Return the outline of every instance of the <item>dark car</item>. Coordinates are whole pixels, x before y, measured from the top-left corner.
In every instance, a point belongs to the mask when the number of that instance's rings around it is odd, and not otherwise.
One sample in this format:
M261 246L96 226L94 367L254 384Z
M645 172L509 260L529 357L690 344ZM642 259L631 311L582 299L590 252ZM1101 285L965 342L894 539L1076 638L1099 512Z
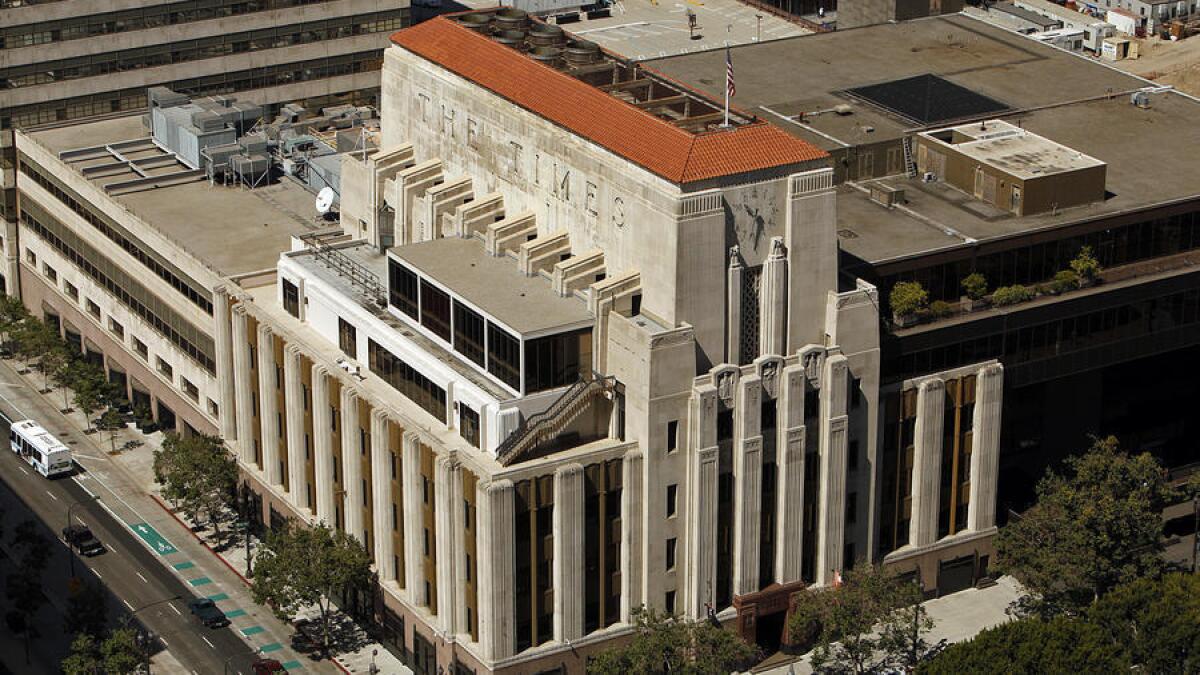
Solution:
M265 658L258 658L252 664L254 675L270 675L274 673L286 673L287 671L278 660Z
M95 537L88 527L78 524L73 524L63 530L62 535L65 542L81 555L90 556L98 555L106 550L102 543Z
M194 615L206 626L212 628L217 628L227 626L231 623L222 610L218 608L212 600L207 598L199 598L190 601L188 605L191 612Z

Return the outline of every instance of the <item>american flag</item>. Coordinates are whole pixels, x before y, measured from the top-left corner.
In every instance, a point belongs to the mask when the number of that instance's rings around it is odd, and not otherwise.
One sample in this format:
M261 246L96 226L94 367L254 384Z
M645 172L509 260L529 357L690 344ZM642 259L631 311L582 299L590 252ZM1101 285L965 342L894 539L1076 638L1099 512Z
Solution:
M726 54L727 74L727 93L729 97L734 97L736 93L736 90L734 78L734 69L732 63L730 50L727 44Z

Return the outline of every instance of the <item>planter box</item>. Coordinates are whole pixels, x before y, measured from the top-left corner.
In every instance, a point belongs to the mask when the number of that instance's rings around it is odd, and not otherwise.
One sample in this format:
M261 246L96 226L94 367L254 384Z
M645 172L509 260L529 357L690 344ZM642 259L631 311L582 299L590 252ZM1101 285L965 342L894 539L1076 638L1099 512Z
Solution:
M913 326L920 322L920 317L916 314L910 314L908 315L893 315L893 323L901 328L905 328Z

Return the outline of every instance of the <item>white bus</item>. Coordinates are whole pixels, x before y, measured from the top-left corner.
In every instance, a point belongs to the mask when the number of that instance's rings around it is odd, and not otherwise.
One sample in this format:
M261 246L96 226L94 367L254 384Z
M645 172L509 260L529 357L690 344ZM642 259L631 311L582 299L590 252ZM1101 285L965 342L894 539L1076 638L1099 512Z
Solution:
M13 422L10 426L10 444L12 451L20 456L42 476L49 477L71 472L74 467L70 449L33 420Z

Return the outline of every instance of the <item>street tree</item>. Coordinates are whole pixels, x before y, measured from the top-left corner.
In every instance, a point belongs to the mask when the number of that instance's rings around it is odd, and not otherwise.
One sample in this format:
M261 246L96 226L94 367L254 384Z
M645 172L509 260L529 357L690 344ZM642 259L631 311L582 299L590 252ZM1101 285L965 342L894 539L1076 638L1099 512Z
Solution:
M6 597L8 606L5 616L5 621L10 632L23 638L27 664L30 659L30 649L32 640L40 636L32 619L47 600L42 592L42 575L50 555L49 543L32 520L25 520L18 524L14 530L11 542L16 571L6 575Z
M108 381L101 367L85 359L73 359L69 378L74 394L73 398L75 406L84 414L88 432L92 431L92 415L97 411L109 405L114 397L114 388Z
M333 614L332 597L339 590L364 584L369 581L371 559L361 543L347 533L331 529L322 522L310 528L290 519L283 527L270 534L256 558L252 589L255 602L270 605L279 618L286 620L302 608L316 605L325 651L330 651L330 620Z
M100 648L96 638L92 635L85 632L77 635L72 641L70 654L60 663L60 667L65 675L100 675L102 671L102 665L99 652Z
M634 613L636 624L633 640L627 644L602 651L587 664L587 673L594 675L614 675L680 673L693 675L727 673L748 665L757 655L757 649L734 634L709 621L695 621L673 616L640 606Z
M17 354L30 363L43 374L43 393L49 392L50 370L59 363L61 355L66 353L61 338L55 329L42 321L32 318L21 323L14 336L17 344Z
M221 524L232 503L238 475L236 463L223 446L220 437L197 434L185 436L171 432L166 434L160 450L154 452L154 470L156 479L162 486L164 496L178 506L193 523L200 523L207 519L219 541L223 535Z
M105 675L129 675L140 671L145 660L146 656L139 644L137 632L134 628L120 628L113 631L100 645L100 649Z
M117 408L110 405L104 412L99 419L99 425L100 429L109 433L111 453L116 453L116 440L117 432L125 426L125 420L121 413Z
M1135 669L1149 673L1200 673L1200 578L1193 574L1172 573L1157 579L1142 579L1118 587L1102 597L1087 613L1088 620L1100 627L1113 644L1122 648Z
M902 611L921 601L920 592L916 585L902 580L893 573L866 562L861 562L845 574L842 582L833 588L800 593L789 626L793 642L816 641L811 662L815 670L860 673L872 672L894 662L919 661L926 650L924 636L932 625L922 610Z
M1098 626L1080 618L1060 615L1048 620L1033 616L1008 622L981 632L968 641L953 644L918 669L922 675L957 675L961 673L985 673L1001 671L1008 673L1117 673L1130 671L1130 663L1122 649L1111 641Z
M12 338L19 332L24 323L30 320L30 314L18 297L3 294L0 298L0 344L7 345Z
M1019 610L1051 616L1060 611L1079 613L1117 585L1144 577L1157 577L1164 569L1162 507L1175 495L1160 464L1148 453L1132 456L1121 451L1115 437L1097 439L1087 454L1067 459L1062 473L1050 472L1038 483L1036 504L1000 530L996 541L998 569L1019 579L1030 592Z
M73 577L68 583L67 607L64 619L64 631L70 634L86 634L96 638L104 634L107 624L107 601L104 590L98 583Z

